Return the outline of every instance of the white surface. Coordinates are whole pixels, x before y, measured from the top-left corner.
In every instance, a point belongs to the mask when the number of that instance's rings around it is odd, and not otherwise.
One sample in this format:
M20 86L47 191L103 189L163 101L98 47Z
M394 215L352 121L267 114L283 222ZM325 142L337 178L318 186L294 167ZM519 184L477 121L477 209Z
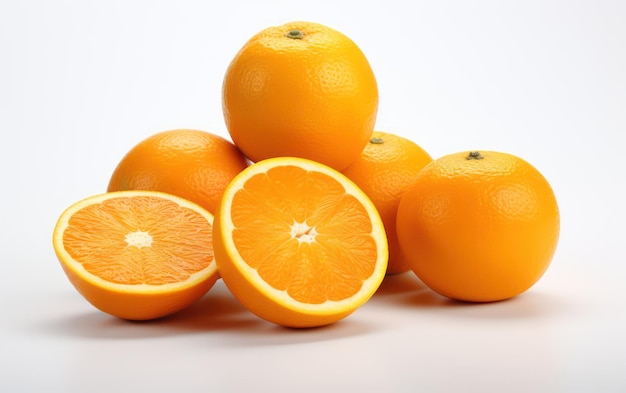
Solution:
M626 128L626 3L618 1L503 1L361 2L231 1L221 4L199 1L4 1L0 5L0 106L2 202L0 297L0 392L58 391L63 392L327 391L520 392L626 392L625 288L623 134ZM102 314L87 304L67 281L52 251L51 233L59 213L76 200L104 190L116 163L131 146L153 132L174 128L198 128L227 136L221 113L220 90L225 67L244 41L263 27L298 19L315 21L332 26L352 37L368 56L379 80L380 106L377 128L412 138L435 156L467 149L493 149L517 154L534 164L552 182L562 211L561 241L551 267L541 281L527 293L511 301L481 305L458 305L434 296L410 273L386 282L378 295L346 320L326 328L300 331L283 329L260 320L238 305L220 282L198 305L174 317L153 323L127 323Z

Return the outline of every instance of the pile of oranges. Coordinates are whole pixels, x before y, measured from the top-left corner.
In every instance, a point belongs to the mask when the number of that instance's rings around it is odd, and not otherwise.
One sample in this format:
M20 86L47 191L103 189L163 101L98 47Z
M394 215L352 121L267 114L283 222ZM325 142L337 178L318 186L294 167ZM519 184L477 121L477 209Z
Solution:
M351 314L373 296L386 276L411 271L435 292L453 299L472 302L500 301L521 294L537 282L550 264L559 236L559 213L554 193L545 178L525 160L506 153L474 150L451 154L435 159L413 141L388 132L375 131L378 102L377 80L365 55L352 40L334 29L315 23L295 22L263 30L251 38L238 52L225 73L223 88L223 114L231 141L205 131L180 129L155 133L129 150L113 172L106 193L85 198L63 211L54 229L53 246L63 269L74 286L95 307L117 317L134 320L155 319L181 310L203 297L220 277L235 297L252 312L270 322L289 327L311 327L331 324Z

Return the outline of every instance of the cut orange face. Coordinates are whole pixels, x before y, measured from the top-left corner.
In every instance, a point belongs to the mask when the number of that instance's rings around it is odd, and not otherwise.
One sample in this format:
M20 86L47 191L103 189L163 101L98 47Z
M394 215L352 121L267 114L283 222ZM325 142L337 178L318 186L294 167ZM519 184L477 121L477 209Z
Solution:
M120 318L132 320L146 320L162 317L181 310L202 297L214 284L219 276L217 270L212 247L213 217L210 213L197 205L182 198L160 192L146 191L119 191L90 197L76 203L65 210L58 220L53 233L53 243L56 254L66 274L73 285L89 302L102 311Z
M313 327L333 323L352 313L371 297L382 282L387 268L388 252L384 227L375 207L366 195L344 175L324 165L306 159L281 157L269 159L255 163L243 171L230 183L216 212L215 229L213 238L217 265L223 280L235 297L253 313L271 322L288 327Z

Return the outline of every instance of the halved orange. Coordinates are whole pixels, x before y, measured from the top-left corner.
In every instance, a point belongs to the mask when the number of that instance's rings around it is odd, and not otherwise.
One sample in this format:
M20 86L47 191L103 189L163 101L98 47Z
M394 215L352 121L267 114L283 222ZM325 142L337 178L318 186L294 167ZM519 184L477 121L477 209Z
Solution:
M186 308L204 295L214 284L219 277L212 248L213 216L201 207L184 199L165 193L149 191L120 191L91 196L72 205L61 214L54 229L53 246L64 271L75 288L93 305L100 310L123 319L144 320L159 318Z
M349 179L334 169L308 159L281 157L256 162L241 172L227 187L215 216L214 246L217 265L224 283L240 302L258 316L273 323L290 327L316 327L336 322L352 313L370 299L383 280L388 262L387 240L381 219L371 200Z

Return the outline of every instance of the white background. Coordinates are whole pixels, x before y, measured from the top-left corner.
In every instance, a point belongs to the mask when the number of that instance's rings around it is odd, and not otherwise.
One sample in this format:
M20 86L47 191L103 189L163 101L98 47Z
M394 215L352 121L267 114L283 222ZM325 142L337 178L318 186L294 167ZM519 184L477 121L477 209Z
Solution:
M626 128L626 2L616 1L326 1L187 1L1 1L0 6L0 182L2 189L0 277L0 392L60 391L65 392L325 391L520 392L626 392L625 251L624 132ZM410 273L386 281L377 296L347 319L325 329L289 330L261 321L240 306L220 282L196 305L174 317L151 323L128 323L98 312L79 296L64 275L51 246L52 229L60 212L78 199L104 191L114 167L129 148L152 133L173 128L196 128L227 136L221 112L221 82L228 63L244 42L262 28L294 20L309 20L329 25L351 37L367 55L379 81L380 101L377 129L408 136L436 157L461 150L492 149L517 154L535 165L553 185L562 213L560 243L550 269L533 289L511 301L480 305L454 304L432 294Z

